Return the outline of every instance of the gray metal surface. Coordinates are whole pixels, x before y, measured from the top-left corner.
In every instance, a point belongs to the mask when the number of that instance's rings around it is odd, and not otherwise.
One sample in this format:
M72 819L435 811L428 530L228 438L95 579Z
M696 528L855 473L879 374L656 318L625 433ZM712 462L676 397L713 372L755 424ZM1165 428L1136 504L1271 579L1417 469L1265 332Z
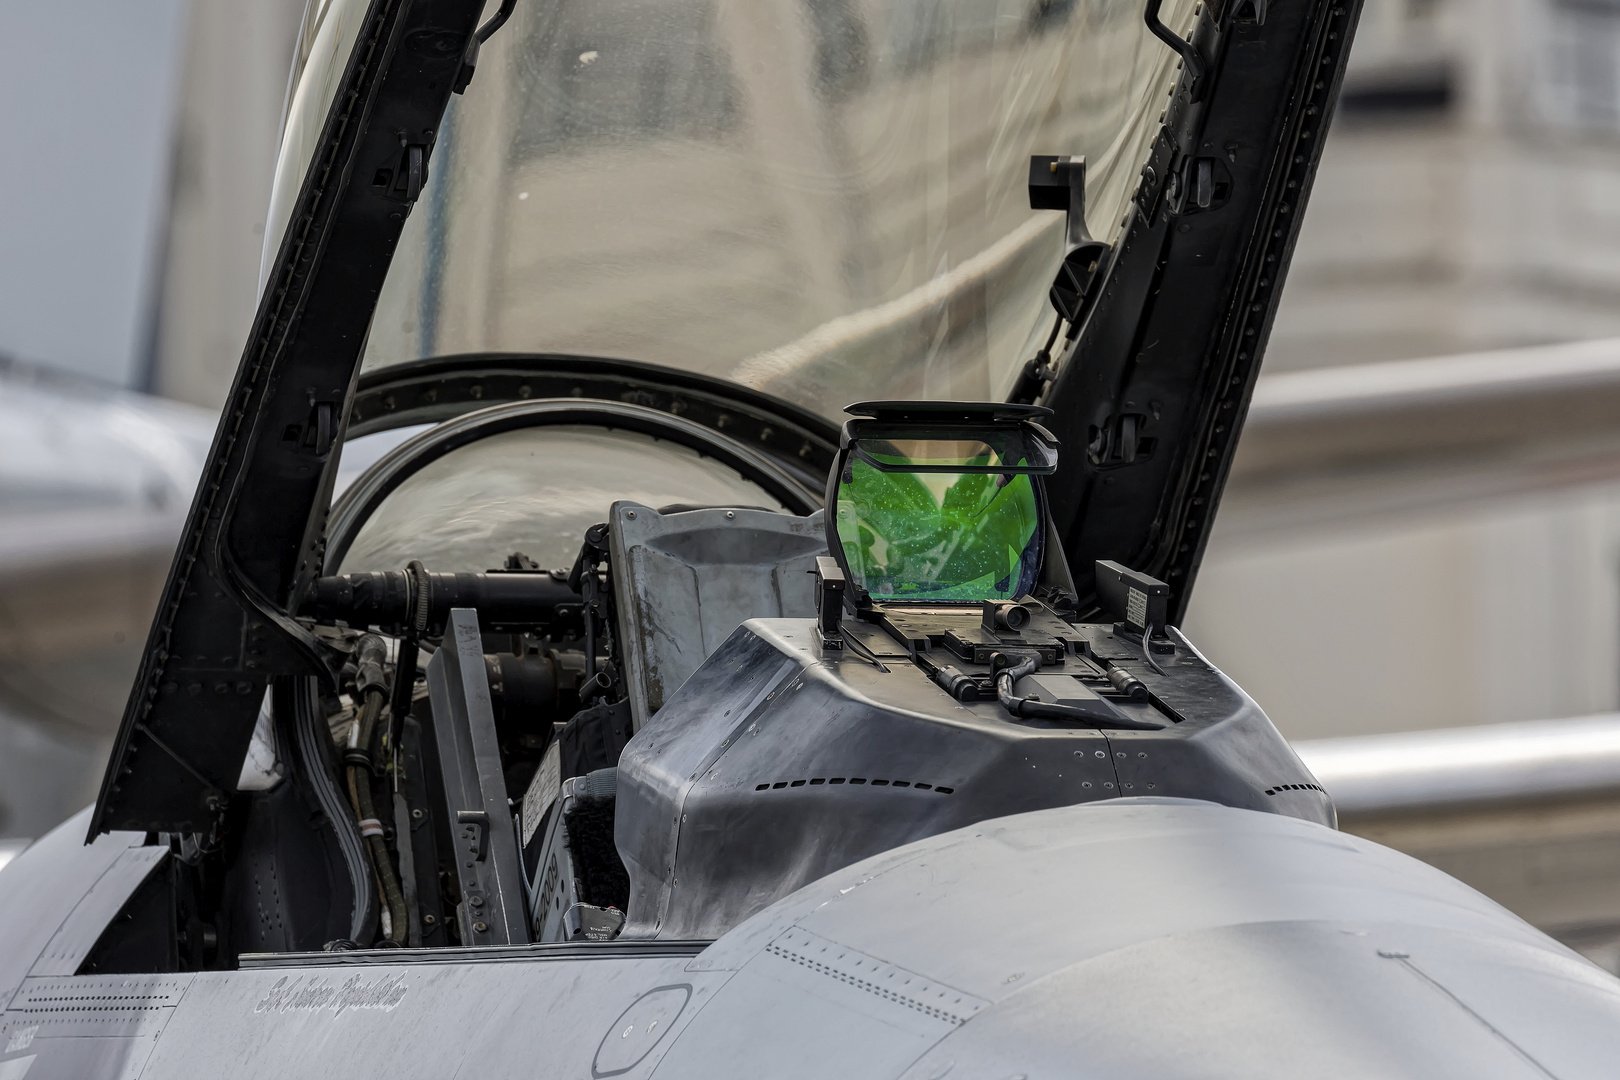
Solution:
M1412 855L1473 886L1610 971L1620 970L1620 715L1601 715L1301 742L1294 746L1335 798L1345 830Z
M75 975L104 931L147 878L170 856L167 845L125 848L81 898L44 948L29 972L30 977Z
M4 1080L92 1078L111 1080L134 1080L143 1075L157 1041L195 977L189 974L29 978L11 999L0 1023L0 1043L10 1052L0 1063L0 1075Z
M143 834L123 832L105 834L89 845L81 844L90 813L87 808L12 859L0 875L0 999L13 993L80 902L102 876L118 863L125 851L142 846Z
M615 838L631 879L626 937L715 937L787 893L852 862L916 839L1005 814L1136 794L1179 795L1332 823L1332 803L1257 706L1176 634L1177 650L1159 659L1167 674L1158 675L1142 661L1139 649L1098 625L1066 630L1146 683L1159 705L1115 703L1113 707L1139 720L1158 719L1163 731L1127 731L1012 720L996 701L959 703L938 688L892 637L850 623L877 663L850 650L823 652L809 620L759 619L743 624L630 743L620 762ZM1073 658L1046 670L1057 674L1082 662Z
M1609 1078L1620 1055L1620 983L1450 877L1383 847L1301 820L1176 799L1118 799L985 821L853 864L778 902L701 951L684 942L289 955L234 972L31 980L0 1017L0 1067L27 1071L28 1080L130 1078L291 1078L342 1075L743 1080L1070 1076L1092 1080L1294 1080L1310 1078ZM61 833L41 845L59 857L73 850Z
M535 872L529 891L533 938L537 943L565 942L564 915L572 905L581 901L565 816L575 795L576 782L589 779L585 777L573 777L561 783L558 794L546 818L545 831Z
M610 541L616 599L627 624L624 645L626 680L635 726L638 731L740 624L751 618L814 617L815 607L811 573L816 555L827 553L823 512L799 517L753 509L703 509L665 515L637 503L622 500L612 505Z
M1609 1076L1620 1046L1620 984L1453 879L1396 853L1309 823L1185 800L1113 800L989 821L866 860L797 893L720 940L690 966L737 972L664 1057L655 1076L1039 1076L1193 1078ZM898 997L916 1014L899 1031L889 1024ZM929 1048L897 1066L901 1043Z
M445 641L427 667L427 680L446 799L461 898L457 913L463 942L472 945L500 945L526 942L525 890L518 853L516 830L505 787L476 611L453 608Z
M0 1019L0 1069L29 1057L28 1077L314 1077L362 1067L377 1075L660 1076L874 1077L1013 1074L1106 1077L1607 1077L1620 1046L1620 984L1454 880L1389 850L1306 822L1180 800L1114 800L978 823L853 865L774 905L694 957L690 945L647 956L648 945L516 949L356 954L278 958L274 966L231 973L31 980ZM33 849L36 860L94 865L93 848L75 848L71 826ZM103 1038L83 1035L96 1016Z

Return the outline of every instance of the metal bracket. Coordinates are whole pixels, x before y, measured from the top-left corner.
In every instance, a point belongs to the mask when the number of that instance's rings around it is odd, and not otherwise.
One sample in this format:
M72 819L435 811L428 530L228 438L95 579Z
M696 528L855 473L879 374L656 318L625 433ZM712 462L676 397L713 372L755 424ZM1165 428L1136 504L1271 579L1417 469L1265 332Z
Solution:
M1182 160L1178 170L1170 172L1165 193L1170 214L1187 215L1221 207L1229 200L1233 185L1231 173L1220 158L1208 156L1198 157L1187 156Z
M1075 328L1084 320L1094 298L1092 287L1111 250L1110 244L1091 238L1085 220L1085 158L1036 155L1031 158L1029 181L1030 204L1032 209L1064 210L1067 214L1065 250L1062 262L1049 292L1051 302L1061 318Z
M456 910L463 944L520 944L528 941L524 883L515 823L510 813L476 611L455 607L450 613L443 642L427 669L432 728L437 746L446 809L453 808L456 832L454 871L463 901Z
M1158 441L1155 437L1145 437L1141 434L1149 422L1146 413L1125 412L1109 416L1098 424L1091 426L1087 454L1093 466L1100 469L1133 464L1151 458Z
M809 572L816 576L816 589L817 631L823 649L842 651L844 645L841 626L847 578L835 559L828 556L817 556L815 569Z
M503 26L515 9L516 0L503 0L497 12L483 27L479 28L469 41L452 90L455 94L463 94L468 86L474 74L481 46Z
M609 590L604 589L599 567L604 562L612 563L609 545L610 528L607 522L594 525L587 529L581 551L569 575L568 585L582 597L584 603L585 679L581 689L601 686L597 679L597 644L600 620L607 619L611 626L611 614L606 608Z
M458 810L456 816L457 824L468 828L468 838L474 840L473 852L476 860L481 862L486 859L489 847L490 819L486 811Z
M1195 102L1201 100L1207 66L1202 56L1191 42L1179 36L1159 19L1161 0L1147 0L1143 19L1151 32L1181 57L1188 80L1189 99Z

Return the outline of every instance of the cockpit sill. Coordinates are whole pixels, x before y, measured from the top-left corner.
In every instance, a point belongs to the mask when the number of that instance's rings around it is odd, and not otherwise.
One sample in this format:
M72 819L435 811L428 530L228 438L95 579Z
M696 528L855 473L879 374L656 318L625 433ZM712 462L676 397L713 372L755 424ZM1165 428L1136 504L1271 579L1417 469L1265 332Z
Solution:
M699 955L714 942L707 940L679 941L612 940L596 942L565 942L426 948L376 948L329 952L245 953L239 956L238 967L242 970L360 966L388 966L434 964L530 963L587 959L607 959L628 960L692 957Z

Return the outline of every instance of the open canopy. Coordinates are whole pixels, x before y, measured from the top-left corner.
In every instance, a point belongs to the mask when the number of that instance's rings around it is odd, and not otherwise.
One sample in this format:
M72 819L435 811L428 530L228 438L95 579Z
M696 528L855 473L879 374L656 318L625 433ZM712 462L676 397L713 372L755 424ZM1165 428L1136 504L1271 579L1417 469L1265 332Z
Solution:
M1356 5L1335 0L1027 0L510 0L485 12L485 0L311 0L301 37L268 226L261 303L143 659L92 827L193 830L217 819L233 787L265 688L273 677L331 673L319 643L291 615L325 564L333 484L346 431L441 420L507 399L584 397L664 412L752 447L802 482L832 460L831 418L853 399L1038 399L1064 453L1046 484L1053 535L1064 544L1085 606L1093 559L1113 558L1171 584L1170 619L1178 619L1224 482L1349 46ZM1039 351L1054 323L1045 299L1067 250L1071 256L1054 296L1077 320L1048 356ZM1053 174L1030 210L1031 158L1040 154Z
M620 357L696 371L769 392L832 417L859 397L1004 398L1050 317L1045 297L1062 251L1063 216L1030 208L1024 177L1032 152L1086 155L1092 234L1115 240L1175 74L1176 56L1146 30L1137 4L1098 0L524 0L479 55L476 77L439 125L428 183L402 237L365 350L368 368L454 352L537 351ZM327 0L322 31L336 42L353 19L342 0ZM1193 0L1170 0L1163 17L1178 28L1189 23ZM325 77L317 47L300 83ZM300 116L288 128L289 143L309 126ZM295 101L321 101L300 86Z

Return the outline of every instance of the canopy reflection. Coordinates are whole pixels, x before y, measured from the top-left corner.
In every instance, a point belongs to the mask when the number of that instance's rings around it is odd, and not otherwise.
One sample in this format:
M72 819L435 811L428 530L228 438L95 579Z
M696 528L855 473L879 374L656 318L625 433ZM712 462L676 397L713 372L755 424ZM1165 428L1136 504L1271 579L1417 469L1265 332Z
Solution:
M433 153L427 189L408 222L367 343L368 368L453 352L512 350L619 356L725 377L834 416L847 401L876 396L987 399L1003 397L1051 316L1044 297L1060 255L1062 215L1028 209L1025 177L1031 153L1086 154L1089 164L1088 218L1093 235L1115 239L1173 77L1174 56L1143 26L1139 3L1116 0L566 0L519 6L513 20L485 46L469 92L453 102ZM1189 0L1164 12L1173 28L1191 17Z

